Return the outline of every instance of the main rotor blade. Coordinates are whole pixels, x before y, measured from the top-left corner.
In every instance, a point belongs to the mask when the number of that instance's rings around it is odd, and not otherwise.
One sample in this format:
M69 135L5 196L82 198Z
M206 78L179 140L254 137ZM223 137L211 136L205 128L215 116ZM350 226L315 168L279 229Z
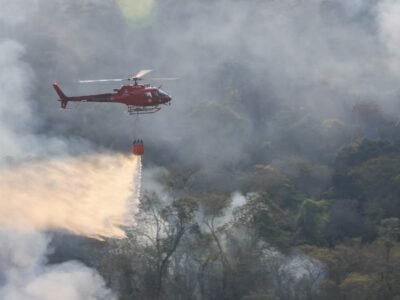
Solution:
M141 78L145 75L151 72L153 70L143 70L139 71L136 75L132 76L132 80L134 78Z
M126 80L128 79L99 79L97 80L81 80L78 82L83 83L101 82L117 82Z
M145 78L148 80L156 80L169 81L176 80L180 78L170 77L154 77L152 78Z

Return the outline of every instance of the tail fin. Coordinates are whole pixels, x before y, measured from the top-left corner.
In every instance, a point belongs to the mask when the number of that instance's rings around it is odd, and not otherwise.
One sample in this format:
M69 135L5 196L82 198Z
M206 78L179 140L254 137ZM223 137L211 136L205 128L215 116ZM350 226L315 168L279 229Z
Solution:
M61 108L64 109L67 107L68 99L68 98L62 91L59 87L57 83L55 81L53 84L53 87L60 98L61 104Z

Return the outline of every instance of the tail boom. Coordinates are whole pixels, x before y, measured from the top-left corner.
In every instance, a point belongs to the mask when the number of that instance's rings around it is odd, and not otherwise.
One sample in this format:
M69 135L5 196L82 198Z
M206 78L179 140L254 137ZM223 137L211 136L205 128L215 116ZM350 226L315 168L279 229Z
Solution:
M65 110L69 101L78 102L113 102L111 93L105 94L91 95L72 97L67 97L60 88L57 83L53 83L53 87L58 95L60 99L58 101L62 102L61 103L61 108Z

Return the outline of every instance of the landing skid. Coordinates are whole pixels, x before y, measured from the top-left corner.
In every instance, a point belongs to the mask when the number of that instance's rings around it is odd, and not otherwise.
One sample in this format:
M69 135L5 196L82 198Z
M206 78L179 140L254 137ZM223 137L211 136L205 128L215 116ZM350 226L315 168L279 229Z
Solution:
M142 107L130 105L128 105L128 110L127 110L130 115L137 114L149 114L153 113L158 112L161 108L157 106L151 107Z

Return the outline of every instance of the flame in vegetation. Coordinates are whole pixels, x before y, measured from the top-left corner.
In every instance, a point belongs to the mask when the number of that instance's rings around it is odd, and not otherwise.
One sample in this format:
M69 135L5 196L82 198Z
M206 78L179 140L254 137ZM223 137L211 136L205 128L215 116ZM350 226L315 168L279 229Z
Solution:
M74 158L68 158L46 161L38 161L7 166L0 169L0 226L11 226L31 230L43 230L58 229L81 235L99 238L105 237L120 238L126 237L122 227L132 225L133 219L133 214L136 210L140 193L141 159L137 156L109 155L88 155Z

